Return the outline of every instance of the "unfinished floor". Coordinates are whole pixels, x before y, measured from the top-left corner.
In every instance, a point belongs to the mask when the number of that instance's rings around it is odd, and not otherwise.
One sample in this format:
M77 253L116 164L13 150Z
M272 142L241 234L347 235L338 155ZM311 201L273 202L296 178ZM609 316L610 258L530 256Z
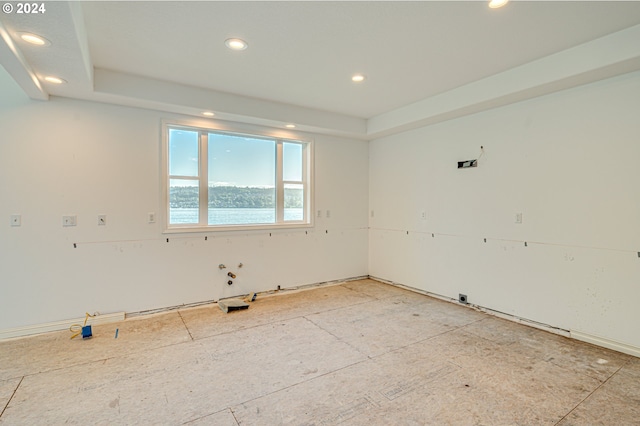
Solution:
M640 424L640 359L506 321L476 311L371 280L364 280L257 299L248 310L224 314L215 304L127 320L120 323L94 326L92 340L71 340L69 331L0 342L0 425L66 424L315 425L347 424L352 425L514 425L621 425Z

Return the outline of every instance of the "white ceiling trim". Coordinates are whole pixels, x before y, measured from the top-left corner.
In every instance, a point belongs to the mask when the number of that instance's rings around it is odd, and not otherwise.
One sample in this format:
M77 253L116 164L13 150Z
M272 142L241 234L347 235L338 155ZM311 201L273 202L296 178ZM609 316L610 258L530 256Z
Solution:
M361 118L225 93L103 70L95 70L94 93L93 99L130 106L162 110L189 115L199 115L206 110L215 111L218 119L239 121L281 128L283 123L295 122L300 130L369 140L483 111L623 74L640 70L640 24L632 27L600 38L478 81L365 120Z
M502 106L634 71L640 70L640 24L583 44L478 81L371 118L367 125L367 138L372 139L411 129Z
M48 100L49 95L42 86L39 80L19 48L15 44L2 22L0 22L0 36L5 43L0 43L0 58L3 58L2 65L6 70L19 85L29 97L35 100Z
M239 121L281 128L285 123L295 123L298 130L350 137L363 138L366 134L366 120L341 114L257 99L169 82L100 69L95 69L94 74L94 92L92 98L102 101L137 107L161 110L182 114L200 116L203 111L214 111L216 119Z
M6 27L0 21L0 58L5 69L32 99L47 100L49 96L61 96L195 116L201 116L202 111L214 111L217 119L281 128L287 123L296 123L297 130L316 133L369 140L483 111L626 73L640 70L640 24L474 82L367 119L306 107L271 101L102 69L94 69L89 52L88 38L80 3L64 2L68 6L57 8L56 19L42 22L43 28L65 25L74 35L65 46L73 62L69 64L76 77L66 85L65 91L57 87L42 85L26 57L11 37Z
M69 5L71 19L73 23L73 28L75 32L78 43L78 47L82 64L82 70L84 74L89 82L93 82L93 65L90 56L90 52L87 32L86 30L84 16L82 11L81 2L70 2Z

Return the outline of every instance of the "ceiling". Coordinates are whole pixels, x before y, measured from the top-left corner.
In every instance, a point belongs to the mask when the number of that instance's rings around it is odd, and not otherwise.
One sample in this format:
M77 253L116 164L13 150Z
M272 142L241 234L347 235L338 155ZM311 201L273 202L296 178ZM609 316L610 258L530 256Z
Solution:
M640 2L584 1L512 1L500 9L490 9L485 1L336 1L208 1L47 2L44 14L0 14L0 63L32 98L45 100L52 95L147 108L198 116L205 110L215 112L216 118L279 127L291 122L303 130L367 139L375 138L640 69ZM52 42L47 48L28 45L17 36L20 31L36 33ZM230 51L223 42L230 37L243 38L250 46L244 51ZM44 75L57 75L68 83L56 86L42 81ZM362 84L350 81L355 72L367 76Z

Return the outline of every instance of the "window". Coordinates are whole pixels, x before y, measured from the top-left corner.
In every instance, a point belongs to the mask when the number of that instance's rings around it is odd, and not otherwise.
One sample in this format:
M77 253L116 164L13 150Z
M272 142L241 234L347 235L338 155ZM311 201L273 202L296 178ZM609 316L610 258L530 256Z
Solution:
M165 128L165 193L168 230L197 230L212 229L281 227L302 226L311 224L310 186L311 166L311 143L302 141L167 124Z

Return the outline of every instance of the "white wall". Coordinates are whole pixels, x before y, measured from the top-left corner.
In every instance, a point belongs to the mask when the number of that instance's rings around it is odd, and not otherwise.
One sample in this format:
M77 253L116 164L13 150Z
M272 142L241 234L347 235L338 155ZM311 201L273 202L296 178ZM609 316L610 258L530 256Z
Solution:
M160 223L146 224L147 212L160 212L160 120L174 117L158 112L57 98L42 103L29 100L0 67L0 330L84 316L84 312L140 311L271 289L369 275L453 298L465 292L471 303L531 320L640 348L640 311L635 306L640 297L640 199L637 195L640 151L640 73L631 74L367 143L315 135L316 209L324 213L310 231L212 233L164 235ZM219 263L231 265L245 263L233 287L228 287ZM456 170L456 161L478 158L481 144L486 149L477 169ZM78 227L62 228L62 215L78 214ZM9 227L10 214L22 214L22 227ZM98 227L96 215L108 214L108 226ZM523 213L523 224L514 223L515 213Z
M133 312L209 300L257 291L350 278L367 274L368 142L313 135L315 142L316 209L331 210L331 217L316 219L316 227L306 231L238 232L195 234L162 234L162 224L147 224L147 212L161 213L160 169L161 119L177 117L158 112L59 98L39 102L28 100L0 67L0 254L0 330L34 324L83 317L85 312ZM62 228L62 215L78 215L78 227ZM22 227L9 227L11 214L22 214ZM226 283L228 270L239 273L236 282L230 288ZM107 226L97 226L98 214L107 214ZM220 272L218 263L226 263L230 268ZM245 265L239 272L236 268L240 261Z
M374 141L370 145L370 208L375 212L370 221L370 275L456 299L459 293L468 294L469 302L515 316L629 345L640 350L640 311L637 307L640 295L640 199L640 73L634 73ZM483 145L485 151L477 168L457 170L457 161L477 158ZM515 213L523 213L523 224L515 224ZM427 220L420 219L421 210L426 211Z

